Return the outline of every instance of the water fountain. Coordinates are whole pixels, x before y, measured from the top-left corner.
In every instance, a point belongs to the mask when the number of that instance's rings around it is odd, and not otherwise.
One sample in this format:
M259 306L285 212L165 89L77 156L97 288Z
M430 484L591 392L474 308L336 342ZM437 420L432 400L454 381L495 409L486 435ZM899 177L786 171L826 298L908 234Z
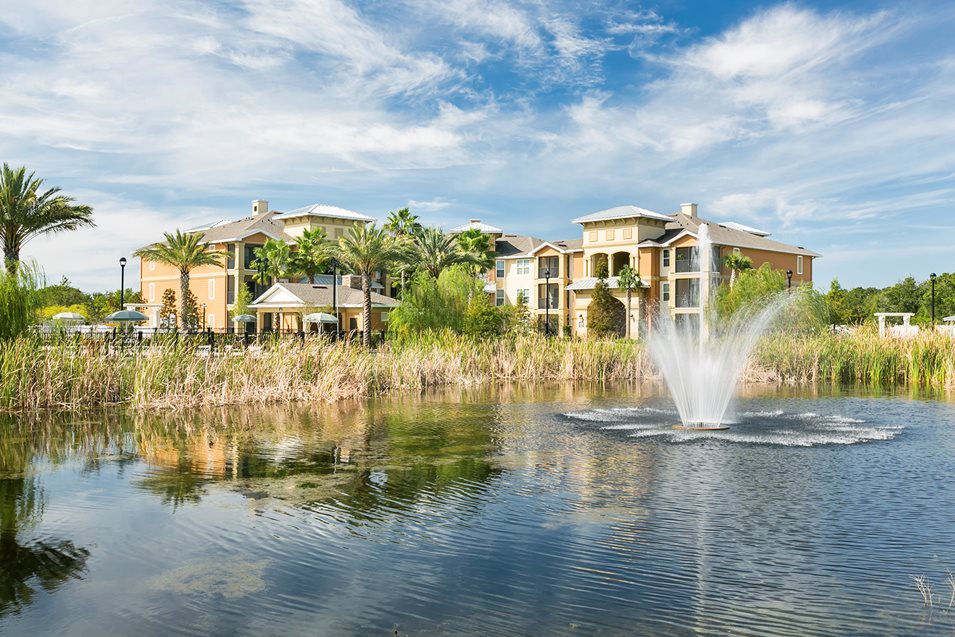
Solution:
M738 312L732 319L717 326L707 320L706 305L712 296L710 292L712 272L711 245L707 225L701 224L698 236L699 246L698 253L701 281L700 288L702 309L699 316L699 330L677 324L666 309L660 312L648 341L651 357L661 373L675 402L682 423L675 428L698 430L728 430L727 415L734 396L737 383L749 356L760 337L787 302L786 295L760 309Z

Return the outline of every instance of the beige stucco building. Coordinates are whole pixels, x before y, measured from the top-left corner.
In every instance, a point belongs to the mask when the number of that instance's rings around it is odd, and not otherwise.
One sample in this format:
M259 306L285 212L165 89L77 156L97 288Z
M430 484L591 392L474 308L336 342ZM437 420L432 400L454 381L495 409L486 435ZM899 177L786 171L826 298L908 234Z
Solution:
M573 307L575 333L586 336L587 312L598 271L606 265L609 285L618 301L624 302L625 292L618 287L617 275L626 264L639 274L643 286L632 293L631 309L628 319L632 336L640 334L652 321L653 309L662 306L678 321L696 322L716 287L729 279L731 272L723 263L725 257L735 250L750 258L754 268L768 263L775 269L791 273L792 285L811 283L813 259L821 255L802 247L785 244L769 238L769 233L737 223L719 223L699 218L697 204L682 204L680 213L663 214L634 206L622 206L582 216L573 221L582 225L584 276L567 287L575 296ZM710 263L701 263L698 254L699 240L704 226L712 245Z
M306 229L322 228L330 240L336 241L352 227L375 221L371 216L333 206L316 204L286 212L273 211L266 200L253 200L251 214L238 220L225 220L190 230L203 234L203 243L225 255L220 265L196 268L190 274L190 290L195 295L199 310L200 328L220 331L233 329L231 313L237 290L246 285L255 301L267 291L267 287L253 281L256 273L254 251L270 239L284 240L295 250L296 239ZM163 293L170 288L179 297L179 272L170 265L143 259L141 264L140 281L144 304L138 306L149 318L149 327L158 327ZM258 332L267 329L292 329L293 321L287 317L282 321L279 312L259 312L257 322L247 328ZM372 286L376 293L390 293L386 277L377 277ZM340 330L349 330L354 318L343 311ZM331 279L330 275L321 282L327 286ZM350 294L343 286L342 296ZM239 326L240 331L247 327Z

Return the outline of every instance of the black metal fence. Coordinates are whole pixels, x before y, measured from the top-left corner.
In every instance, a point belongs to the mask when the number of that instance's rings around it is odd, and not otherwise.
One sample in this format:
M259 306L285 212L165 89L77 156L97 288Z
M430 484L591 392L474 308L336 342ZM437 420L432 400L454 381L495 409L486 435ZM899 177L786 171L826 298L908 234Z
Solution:
M238 332L232 329L209 329L202 331L182 331L151 328L118 328L90 330L42 329L36 332L46 344L88 344L93 347L116 348L140 348L160 345L193 348L200 352L224 352L255 346L263 347L290 342L304 343L312 340L339 341L361 343L363 335L360 331L340 332L336 334L332 331L310 332L283 330L264 331L260 333ZM372 332L372 344L376 346L384 342L386 332Z

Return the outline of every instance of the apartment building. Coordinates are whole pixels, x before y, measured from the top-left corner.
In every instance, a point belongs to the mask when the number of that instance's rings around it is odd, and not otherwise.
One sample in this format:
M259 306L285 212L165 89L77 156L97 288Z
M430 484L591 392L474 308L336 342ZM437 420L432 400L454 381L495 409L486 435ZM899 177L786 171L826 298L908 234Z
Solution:
M257 300L271 289L254 282L256 272L254 251L269 239L284 240L295 250L296 239L306 229L322 228L331 240L336 241L352 227L375 221L372 217L331 205L314 204L287 212L273 211L266 200L253 200L251 214L238 220L223 220L191 230L202 234L203 240L210 248L225 254L222 264L197 268L190 273L190 289L195 296L199 307L201 327L216 330L231 329L230 314L237 290L243 285L249 289L253 299ZM167 264L143 260L140 271L140 284L145 303L141 306L152 327L158 326L163 293L169 288L179 295L179 272ZM286 313L270 298L271 304L257 313L259 320L250 328L258 331L274 329L295 330L302 328L299 314L290 307ZM360 312L351 307L341 311L341 329L362 329ZM339 288L338 299L351 298L355 282L339 279L335 283ZM388 295L387 281L382 276L372 284L377 296ZM382 308L394 304L378 299ZM381 316L372 318L376 325L380 324ZM330 286L330 276L320 284Z
M583 275L566 288L574 295L574 333L586 336L587 310L599 271L606 266L608 284L616 298L623 302L626 293L618 287L617 275L626 264L639 274L644 287L634 293L629 318L631 335L644 332L654 307L666 307L677 322L698 324L702 312L718 285L729 280L731 273L722 262L729 253L738 252L750 258L755 268L768 263L775 269L791 273L792 285L812 282L813 259L822 256L803 247L790 245L773 240L768 232L737 223L716 223L699 217L697 204L687 203L677 213L663 214L635 206L621 206L579 217L573 221L583 227ZM702 263L699 257L700 236L709 236L712 247L710 262Z
M475 228L489 235L494 247L495 263L493 269L484 274L484 290L495 305L515 305L521 297L527 305L536 323L543 329L545 320L549 321L549 331L553 334L563 334L570 324L573 299L567 288L583 266L581 240L546 241L537 237L505 233L502 229L484 223L479 219L472 219L466 224L453 228L449 232L456 233Z

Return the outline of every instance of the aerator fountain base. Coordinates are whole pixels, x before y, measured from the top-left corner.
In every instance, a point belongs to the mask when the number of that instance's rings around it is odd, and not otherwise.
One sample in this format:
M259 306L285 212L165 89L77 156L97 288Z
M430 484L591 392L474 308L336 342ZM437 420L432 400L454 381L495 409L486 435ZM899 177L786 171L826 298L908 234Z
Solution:
M707 423L699 422L697 423L679 424L673 425L673 429L677 430L696 431L717 431L728 430L730 426L719 423Z

